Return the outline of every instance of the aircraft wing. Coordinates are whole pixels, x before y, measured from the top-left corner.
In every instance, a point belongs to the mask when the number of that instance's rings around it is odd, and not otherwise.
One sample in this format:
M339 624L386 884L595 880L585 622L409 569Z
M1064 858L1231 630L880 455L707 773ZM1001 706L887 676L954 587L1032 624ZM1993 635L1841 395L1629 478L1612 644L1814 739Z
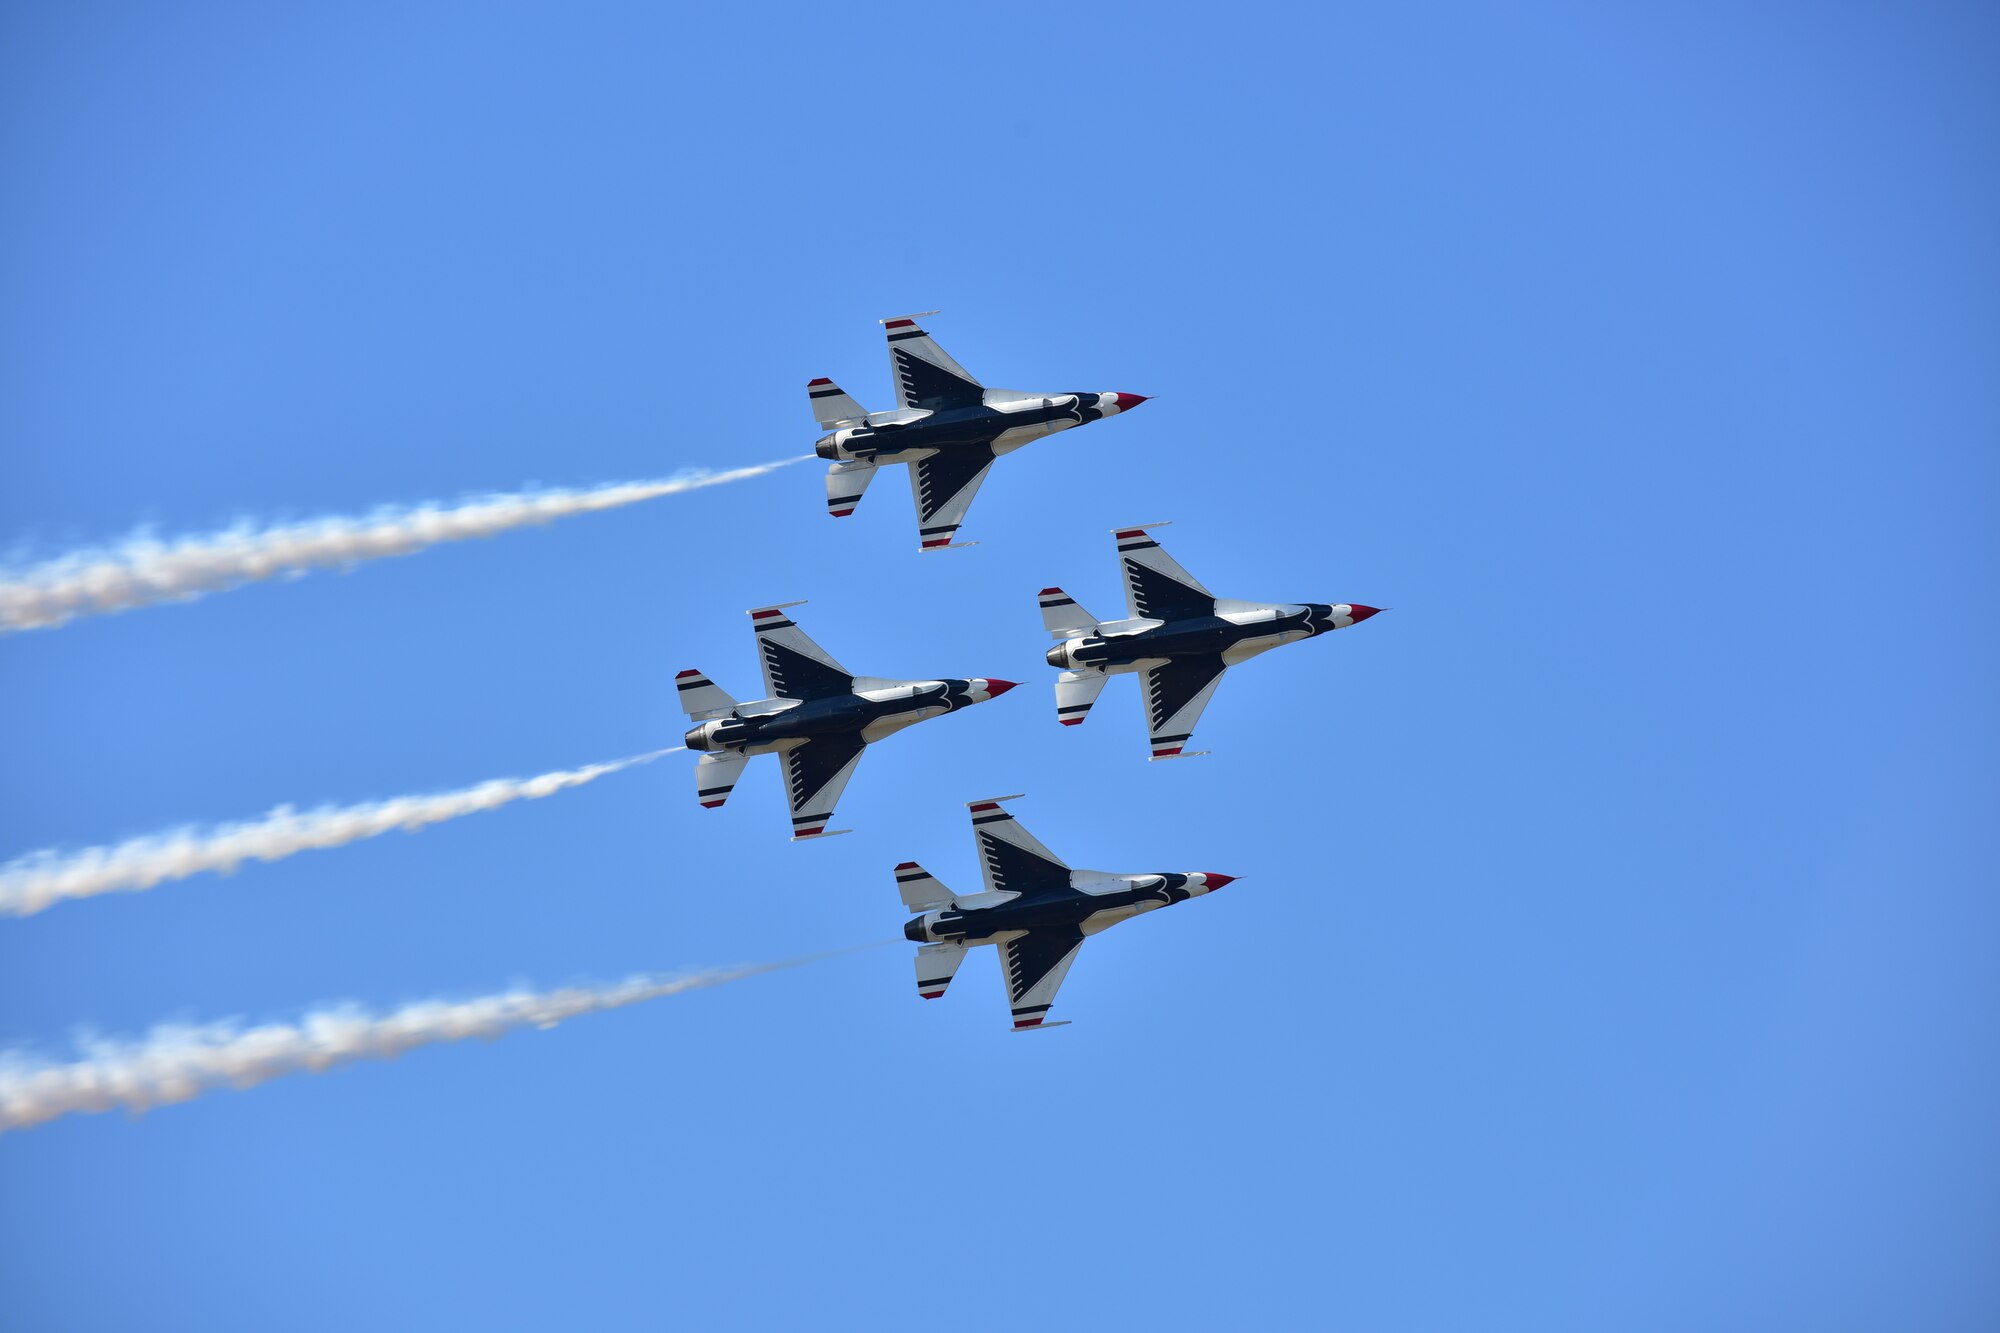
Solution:
M785 607L803 604L794 602L750 611L769 697L796 700L812 699L853 692L853 675L800 630L784 612Z
M1227 668L1219 654L1173 660L1142 673L1147 701L1153 759L1179 756Z
M1142 527L1117 531L1116 537L1125 579L1128 607L1132 618L1176 620L1215 615L1215 597L1169 555Z
M1031 931L999 946L1008 987L1014 1026L1017 1030L1041 1025L1083 942L1082 930L1073 925Z
M921 547L928 550L948 547L996 458L988 447L980 446L939 452L917 459L908 466L919 522Z
M866 743L853 734L817 737L783 753L792 819L794 840L823 834L839 798L857 766Z
M1067 889L1071 883L1071 868L1029 833L997 800L972 803L969 807L988 889L1026 894L1053 888Z
M911 318L883 320L899 408L939 410L978 405L983 401L983 386L950 356Z

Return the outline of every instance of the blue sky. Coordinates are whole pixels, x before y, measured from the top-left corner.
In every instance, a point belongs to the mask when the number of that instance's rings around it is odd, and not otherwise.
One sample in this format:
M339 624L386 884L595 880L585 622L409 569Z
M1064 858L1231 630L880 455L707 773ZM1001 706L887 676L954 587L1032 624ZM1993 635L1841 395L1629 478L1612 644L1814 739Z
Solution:
M1020 790L1023 822L1079 865L1227 870L1242 884L1094 941L1063 990L1059 1033L1014 1037L986 956L937 1004L914 998L905 944L523 1034L124 1115L78 1116L0 1139L0 1322L20 1329L1291 1326L1386 1330L1977 1329L2000 1309L2000 989L1993 966L1995 380L1995 18L1975 5L1414 6L693 12L650 6L14 6L0 28L0 541L43 556L152 524L166 534L522 486L591 483L781 458L811 445L804 381L826 373L873 407L891 397L877 317L936 307L939 342L993 385L1155 394L1140 412L1035 446L995 470L954 553L920 557L900 477L839 524L824 517L817 469L0 642L0 858L304 804L433 790L633 754L678 738L671 675L693 665L741 695L757 681L744 608L802 597L801 624L857 671L1011 677L1029 688L892 740L868 760L841 807L855 836L794 847L768 761L720 813L697 809L686 757L431 830L0 921L0 1041L60 1054L77 1028L133 1035L166 1018L287 1018L329 999L371 1004L794 955L896 934L893 864L914 856L954 886L977 876L963 801ZM1085 728L1055 726L1034 591L1058 582L1093 609L1118 604L1111 526L1160 518L1169 550L1222 595L1381 604L1390 614L1235 672L1203 722L1204 760L1149 766L1134 688L1116 681Z

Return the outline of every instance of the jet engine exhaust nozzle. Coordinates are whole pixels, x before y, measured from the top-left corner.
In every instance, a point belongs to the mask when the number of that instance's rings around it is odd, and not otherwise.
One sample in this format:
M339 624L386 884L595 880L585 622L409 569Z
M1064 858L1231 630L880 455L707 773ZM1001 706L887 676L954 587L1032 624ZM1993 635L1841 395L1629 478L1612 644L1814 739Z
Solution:
M714 722L706 722L690 728L684 735L684 744L688 749L706 753L714 748L712 738L715 726Z

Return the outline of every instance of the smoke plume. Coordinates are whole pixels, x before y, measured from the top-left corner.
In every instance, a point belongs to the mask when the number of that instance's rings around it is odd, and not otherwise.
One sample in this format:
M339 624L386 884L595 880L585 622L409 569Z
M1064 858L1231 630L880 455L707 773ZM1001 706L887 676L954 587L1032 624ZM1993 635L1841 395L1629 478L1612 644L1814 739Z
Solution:
M113 546L80 550L44 563L0 569L0 633L59 626L81 615L113 613L170 600L187 600L249 582L316 569L343 567L374 558L409 554L443 542L493 536L510 529L751 478L802 460L807 456L722 472L688 471L671 478L594 487L489 495L455 503L383 508L361 518L330 516L300 523L258 528L246 522L221 532L163 541L139 534Z
M134 1113L190 1099L223 1086L246 1088L289 1073L318 1072L363 1059L391 1059L418 1047L473 1038L491 1039L525 1026L548 1028L569 1019L812 962L831 955L821 954L788 961L680 974L643 974L615 984L542 991L515 990L467 1001L423 1001L378 1016L350 1003L316 1011L296 1023L159 1025L137 1042L80 1037L78 1061L58 1064L17 1052L0 1053L0 1133L36 1126L63 1115L123 1107Z
M63 899L84 898L117 891L139 891L207 871L230 873L246 860L276 861L302 851L332 848L399 829L408 831L525 799L539 799L679 750L676 746L643 755L520 779L495 779L461 790L299 812L282 805L260 819L208 828L190 827L78 851L38 850L0 866L0 915L24 916L37 913Z

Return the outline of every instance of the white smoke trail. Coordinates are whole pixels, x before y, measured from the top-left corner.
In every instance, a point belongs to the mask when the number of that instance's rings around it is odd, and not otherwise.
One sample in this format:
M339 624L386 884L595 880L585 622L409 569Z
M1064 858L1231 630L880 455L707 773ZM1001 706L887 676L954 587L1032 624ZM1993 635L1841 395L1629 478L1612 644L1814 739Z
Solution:
M455 503L383 508L361 518L335 516L262 529L244 523L225 531L164 542L141 535L112 546L82 550L41 564L0 569L0 633L59 626L81 615L113 613L170 600L186 600L277 575L297 575L316 568L344 567L373 558L408 554L444 542L495 535L514 528L756 477L812 456L720 472L691 471L666 479L599 486L484 496Z
M833 955L819 954L788 961L680 974L643 974L612 985L575 987L543 992L517 990L466 1001L423 1001L378 1016L350 1003L316 1011L296 1023L273 1023L246 1028L237 1023L156 1026L144 1039L128 1042L86 1037L77 1040L81 1060L57 1064L18 1052L0 1052L0 1133L32 1127L66 1114L102 1111L121 1106L137 1114L159 1105L185 1101L222 1086L246 1088L289 1073L315 1072L367 1058L392 1059L416 1047L475 1038L491 1039L525 1026L548 1028L572 1018L805 964Z
M675 746L647 754L521 779L495 779L462 790L299 812L282 805L260 819L204 829L191 827L74 852L42 849L0 866L0 915L24 916L37 913L64 899L85 898L115 891L138 891L207 871L230 873L246 860L276 861L302 851L332 848L399 829L409 831L524 799L539 799L682 749Z

